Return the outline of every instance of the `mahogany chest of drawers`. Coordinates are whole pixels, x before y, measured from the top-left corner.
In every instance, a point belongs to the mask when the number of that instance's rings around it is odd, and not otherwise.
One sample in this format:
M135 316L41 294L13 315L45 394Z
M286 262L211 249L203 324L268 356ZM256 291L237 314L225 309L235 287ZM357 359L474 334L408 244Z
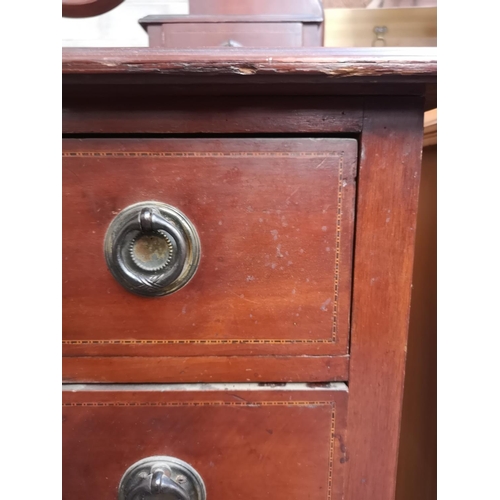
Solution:
M398 51L266 50L157 51L150 49L65 49L63 53L63 389L64 499L137 500L151 498L191 500L273 499L280 500L386 500L394 497L421 153L423 111L434 100L436 64L433 52Z

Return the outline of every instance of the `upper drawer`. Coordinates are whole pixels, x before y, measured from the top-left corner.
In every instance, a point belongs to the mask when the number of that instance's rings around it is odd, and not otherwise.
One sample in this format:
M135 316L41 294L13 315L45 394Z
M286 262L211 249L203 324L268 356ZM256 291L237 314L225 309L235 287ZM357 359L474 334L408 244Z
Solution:
M294 354L335 354L347 352L349 321L357 143L351 139L68 139L63 142L63 334L67 355L158 355L189 356ZM165 297L142 297L129 292L116 281L108 269L103 250L106 232L114 218L132 204L150 201L165 203L182 212L194 227L199 237L201 256L197 270L188 285Z

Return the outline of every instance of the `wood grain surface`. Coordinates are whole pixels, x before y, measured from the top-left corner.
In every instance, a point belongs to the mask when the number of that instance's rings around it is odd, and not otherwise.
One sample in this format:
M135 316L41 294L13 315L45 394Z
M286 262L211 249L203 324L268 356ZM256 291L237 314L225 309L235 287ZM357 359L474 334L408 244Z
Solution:
M183 23L179 22L173 23L171 19L160 25L156 23L149 27L147 20L142 19L142 24L147 26L149 38L149 46L156 48L160 47L178 50L214 47L215 48L227 46L232 47L301 47L303 38L301 22L238 22L205 22L201 20L197 23L190 19L191 15L185 17L190 21Z
M363 102L359 97L339 97L310 96L299 99L295 96L247 96L243 99L238 96L203 96L197 95L172 97L170 89L160 85L150 85L146 93L140 85L101 86L93 85L84 88L85 99L82 99L82 89L80 85L68 85L63 88L63 132L67 134L93 134L98 133L141 134L274 134L294 133L309 134L357 133L361 131L363 116Z
M75 351L71 351L72 356L63 357L62 368L63 382L68 383L74 382L83 383L187 383L206 382L210 383L231 382L311 382L344 381L348 380L349 366L349 356L219 356L140 357L143 352L131 345L127 356L116 356L100 357L97 348L93 356L76 356Z
M91 498L102 500L115 500L120 479L127 468L137 461L150 456L172 456L187 462L197 470L205 482L208 499L229 500L242 497L248 500L306 498L312 500L341 500L343 492L343 472L345 461L345 416L347 401L347 390L322 390L282 391L278 389L269 391L117 391L91 391L63 392L63 500L87 500Z
M435 500L437 495L437 304L436 254L437 250L437 145L423 148L423 155L416 237L414 270L408 341L408 348L401 428L396 495L396 500Z
M367 104L361 142L358 189L353 291L350 370L349 377L350 398L348 414L348 446L350 459L349 464L346 500L385 500L394 498L409 315L423 130L423 101L411 98L374 99Z
M346 354L349 326L357 142L352 139L123 139L64 140L63 189L63 327L66 350L77 354L183 356L258 355L303 355ZM163 298L146 298L133 295L118 284L107 269L103 255L104 235L112 218L133 202L158 200L172 205L183 211L196 227L201 240L202 255L199 269L190 283L178 292Z

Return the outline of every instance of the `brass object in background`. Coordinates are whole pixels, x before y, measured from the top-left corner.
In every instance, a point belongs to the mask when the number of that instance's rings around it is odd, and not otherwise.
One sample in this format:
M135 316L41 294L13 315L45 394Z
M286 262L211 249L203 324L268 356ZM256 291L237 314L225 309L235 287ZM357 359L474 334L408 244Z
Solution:
M437 45L437 11L436 7L428 8L419 8L345 9L325 9L324 38L324 46L329 47L372 47L374 40L374 27L385 27L387 31L382 36L387 47L433 47Z

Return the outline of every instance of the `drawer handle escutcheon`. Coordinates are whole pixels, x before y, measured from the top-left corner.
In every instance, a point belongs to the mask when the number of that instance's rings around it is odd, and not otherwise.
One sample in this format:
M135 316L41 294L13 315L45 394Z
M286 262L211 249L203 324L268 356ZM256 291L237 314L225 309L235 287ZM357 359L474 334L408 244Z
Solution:
M174 207L163 203L152 201L128 206L113 219L106 233L104 245L105 256L108 267L115 279L130 292L149 297L171 294L185 285L194 275L198 266L201 252L199 238L194 226L184 214Z
M173 457L157 456L146 458L135 463L126 471L120 482L118 493L118 500L142 500L145 495L154 496L160 495L169 500L206 500L206 491L202 478L192 466L185 462Z

